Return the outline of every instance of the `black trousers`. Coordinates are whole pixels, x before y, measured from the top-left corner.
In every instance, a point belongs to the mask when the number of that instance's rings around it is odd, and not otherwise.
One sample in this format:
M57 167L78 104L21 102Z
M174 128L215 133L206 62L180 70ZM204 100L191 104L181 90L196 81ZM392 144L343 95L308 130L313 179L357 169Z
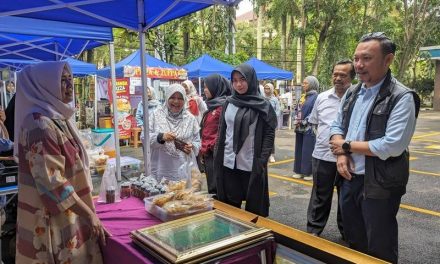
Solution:
M251 172L240 170L235 168L233 170L223 166L223 174L225 179L224 184L226 196L226 203L236 207L241 208L242 202L244 200L246 200L248 189L250 176Z
M217 187L216 180L214 176L214 164L213 153L211 152L208 154L203 155L204 164L205 172L207 179L207 183L208 193L211 194L216 194L217 192Z
M318 159L312 157L312 166L313 184L311 196L309 203L307 215L307 232L312 233L321 234L328 220L331 209L333 193L337 171L336 163ZM338 201L337 208L337 220L338 228L342 236L344 237L341 212ZM340 189L338 184L336 185L338 197Z
M394 263L398 263L398 225L396 217L401 200L401 196L392 196L387 199L378 199L364 198L363 192L364 186L364 175L355 175L351 181L343 180L340 193L340 202L346 240L352 248L381 259Z

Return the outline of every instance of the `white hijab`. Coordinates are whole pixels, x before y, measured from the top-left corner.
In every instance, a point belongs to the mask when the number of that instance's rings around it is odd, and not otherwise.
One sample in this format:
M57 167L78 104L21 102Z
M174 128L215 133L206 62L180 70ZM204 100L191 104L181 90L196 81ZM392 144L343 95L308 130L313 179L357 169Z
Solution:
M189 97L190 98L194 96L197 96L197 91L192 81L190 80L186 80L182 83L184 84L188 87L189 91L189 95L188 93L187 95L184 89L185 94L184 92L185 97Z
M170 97L176 92L181 94L186 102L185 89L179 84L172 84L166 89L165 96L165 101L163 105L155 111L156 122L157 132L172 132L176 134L177 138L182 140L188 143L193 143L189 141L191 141L194 134L197 133L200 129L196 119L183 107L179 113L172 113L169 109L168 102ZM176 149L173 142L166 142L164 145L165 150L169 155L176 156L182 156L184 153Z
M264 96L268 98L270 98L274 96L274 85L271 83L267 83L263 86L265 86L269 87L271 94L270 92L270 96L266 96L265 92L264 91Z
M72 135L79 146L81 151L81 156L85 169L86 176L90 185L91 181L88 168L89 166L87 154L79 135L75 122L71 117L75 114L75 109L70 104L62 103L61 84L61 78L64 67L67 67L70 72L72 72L70 67L67 62L56 61L58 62L44 62L27 66L23 70L18 73L17 80L17 87L15 109L15 113L14 136L15 140L14 145L14 156L18 157L18 145L19 137L23 124L24 119L30 114L36 112L53 119L58 119L65 120Z

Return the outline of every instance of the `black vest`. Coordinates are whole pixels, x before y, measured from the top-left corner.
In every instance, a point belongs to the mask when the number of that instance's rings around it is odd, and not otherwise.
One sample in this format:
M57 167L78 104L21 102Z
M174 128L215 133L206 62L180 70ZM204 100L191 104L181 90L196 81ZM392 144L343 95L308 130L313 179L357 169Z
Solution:
M401 155L383 160L377 157L366 156L365 161L364 194L364 198L387 199L391 194L402 195L406 192L406 186L409 176L409 153L407 148ZM365 141L373 140L385 136L387 122L391 112L402 96L408 93L412 93L415 104L415 114L417 119L420 106L420 98L416 93L405 86L392 77L391 71L389 71L368 113L365 136ZM343 106L343 113L342 124L345 136L347 133L352 112L362 84L358 85L348 90Z

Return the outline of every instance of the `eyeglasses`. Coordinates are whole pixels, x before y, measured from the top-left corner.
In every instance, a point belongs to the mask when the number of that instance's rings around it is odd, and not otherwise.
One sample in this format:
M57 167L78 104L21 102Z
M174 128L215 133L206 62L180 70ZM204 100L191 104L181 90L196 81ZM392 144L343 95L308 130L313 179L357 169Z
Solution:
M390 38L383 32L374 32L363 35L360 39L359 42L362 42L373 39L379 40L386 39L390 40Z

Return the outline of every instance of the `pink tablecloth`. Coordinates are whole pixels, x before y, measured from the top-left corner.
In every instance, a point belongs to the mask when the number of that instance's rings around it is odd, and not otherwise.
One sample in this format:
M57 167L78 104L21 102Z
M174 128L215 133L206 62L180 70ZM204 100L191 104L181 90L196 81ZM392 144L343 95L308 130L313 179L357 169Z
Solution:
M110 204L102 204L96 203L96 208L97 214L103 224L113 237L107 237L106 244L102 249L105 264L114 264L127 263L132 264L155 263L154 259L145 252L135 246L129 236L130 231L151 226L161 223L160 220L146 212L143 202L137 198L127 198L118 203ZM257 254L262 250L266 250L266 263L272 263L275 255L275 242L272 240L267 240L266 243L260 245L231 255L217 262L222 264L239 263L244 263L248 264L261 263Z
M98 216L106 228L113 236L106 239L106 246L102 248L104 260L105 264L113 264L128 263L132 264L145 263L154 263L148 259L148 255L139 250L132 242L129 236L130 231L151 226L161 223L161 221L145 211L143 201L137 198L128 198L114 204L96 204L96 209Z

